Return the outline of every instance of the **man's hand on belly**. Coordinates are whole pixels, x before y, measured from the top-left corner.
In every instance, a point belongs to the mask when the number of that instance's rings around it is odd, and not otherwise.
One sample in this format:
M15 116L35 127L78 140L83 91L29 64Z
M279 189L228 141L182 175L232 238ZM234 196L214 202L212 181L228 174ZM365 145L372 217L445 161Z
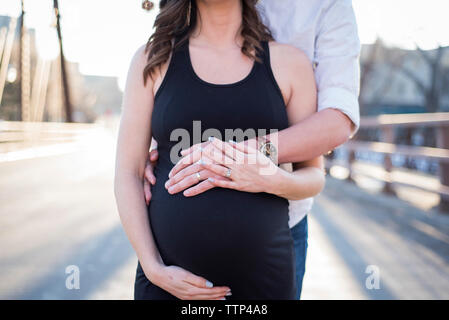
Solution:
M195 196L215 187L215 186L210 179L217 180L230 181L223 176L221 176L205 167L201 159L203 150L209 145L209 141L203 143L197 144L188 149L181 152L183 156L170 172L169 177L165 185L166 188L170 194L175 194L184 191L183 195L187 197Z
M183 157L172 169L169 174L169 179L165 185L170 194L174 194L183 191L185 196L194 196L213 188L214 187L219 187L248 192L270 192L273 184L280 175L280 170L272 161L255 148L244 143L237 143L225 142L213 137L211 141L195 145L188 149L181 152ZM194 187L186 189L194 185Z

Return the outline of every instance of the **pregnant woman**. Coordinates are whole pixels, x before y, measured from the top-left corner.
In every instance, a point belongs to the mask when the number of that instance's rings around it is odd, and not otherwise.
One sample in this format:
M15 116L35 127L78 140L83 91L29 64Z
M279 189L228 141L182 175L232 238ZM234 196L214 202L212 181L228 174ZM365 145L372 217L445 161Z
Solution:
M214 188L193 198L167 189L165 184L175 164L173 160L180 142L176 130L182 129L189 137L189 145L196 144L194 122L200 121L202 133L213 132L227 141L230 132L254 132L284 129L312 114L316 109L316 91L311 64L301 52L291 47L274 43L268 29L261 23L255 8L256 0L161 0L161 10L155 22L155 32L146 46L138 50L132 61L125 90L123 111L118 139L115 190L118 208L124 228L139 258L135 286L135 299L295 299L294 258L292 239L288 225L288 200L313 196L321 190L323 182L322 172L301 176L302 168L320 165L320 158L294 166L297 171L290 173L269 162L269 174L260 174L267 166L260 151L244 147L242 140L239 144L223 143L217 139L194 154L201 159L192 175L199 182L204 179L226 183L232 174L246 175L260 187L247 192L234 190L230 188ZM143 194L143 174L152 136L158 142L159 160L155 170L156 183L153 187L150 205L146 206ZM186 281L178 281L186 270L193 274ZM304 179L310 184L314 188L306 187Z

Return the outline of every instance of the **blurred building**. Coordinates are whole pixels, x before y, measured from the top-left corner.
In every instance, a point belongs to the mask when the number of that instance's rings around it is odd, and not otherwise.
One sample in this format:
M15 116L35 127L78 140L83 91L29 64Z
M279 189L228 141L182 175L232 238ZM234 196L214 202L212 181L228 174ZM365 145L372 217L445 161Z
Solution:
M8 75L5 84L2 100L0 106L0 119L9 120L15 120L20 119L20 94L19 73L20 59L19 61L20 49L19 45L20 29L19 21L17 21L14 37L14 42L9 60L8 71ZM7 33L8 33L11 20L11 17L7 16L0 16L0 33L3 33L4 37L2 43L0 43L0 49L4 49L6 42ZM31 64L31 71L34 72L34 67L36 64L36 46L32 45L30 48ZM35 30L33 29L28 30L28 35L31 43L35 44ZM0 51L0 62L4 62L6 54Z
M361 56L361 90L360 94L361 114L366 115L389 113L407 113L449 111L449 47L445 47L427 51L421 50L408 50L386 47L380 40L373 45L363 45Z
M121 109L122 93L118 85L118 77L113 77L90 75L84 75L84 82L88 89L88 103L92 109L97 115L113 113L120 113Z
M43 60L39 55L36 46L35 29L27 29L30 47L30 60L31 112L33 121L64 121L63 95L60 60L56 59L52 61ZM118 79L114 77L86 76L80 73L78 63L67 61L67 68L71 97L71 102L73 106L73 118L75 122L93 122L100 115L106 112L116 111L120 109L122 94L118 86ZM0 109L0 119L7 120L19 120L21 111L20 104L20 83L19 79L20 53L20 27L17 23L12 51L8 68L8 78L6 82ZM7 16L0 16L0 29L7 30L10 25L11 17Z

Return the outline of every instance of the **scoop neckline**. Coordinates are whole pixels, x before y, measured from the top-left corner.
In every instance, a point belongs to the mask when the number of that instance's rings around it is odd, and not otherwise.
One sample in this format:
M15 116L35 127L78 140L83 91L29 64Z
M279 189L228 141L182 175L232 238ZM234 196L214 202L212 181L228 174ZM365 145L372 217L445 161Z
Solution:
M186 43L186 52L189 68L193 77L198 81L203 84L211 87L222 88L232 87L240 85L244 83L249 79L250 79L255 72L257 67L257 63L254 59L252 67L249 73L243 78L242 79L232 83L226 84L218 84L209 82L204 80L200 77L198 75L195 71L193 67L193 66L190 53L190 39L188 39Z

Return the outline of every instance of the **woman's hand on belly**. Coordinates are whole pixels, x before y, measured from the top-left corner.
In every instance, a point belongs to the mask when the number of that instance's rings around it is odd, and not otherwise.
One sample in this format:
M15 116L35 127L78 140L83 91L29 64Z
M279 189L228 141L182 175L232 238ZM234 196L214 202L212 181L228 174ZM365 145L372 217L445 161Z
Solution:
M165 187L170 194L175 194L184 191L184 196L189 197L206 191L214 187L215 187L211 181L217 180L230 181L230 180L224 177L220 176L214 172L204 167L200 164L196 164L188 167L184 169L165 183ZM197 192L191 192L196 190Z
M280 169L268 158L259 151L249 146L242 144L224 142L216 138L212 138L212 143L203 143L193 147L182 153L184 157L177 163L170 173L170 179L166 182L167 189L171 190L175 193L185 190L184 196L194 196L204 192L215 187L219 187L254 193L263 192L273 193L272 189L280 179L278 179L281 174ZM200 177L208 180L200 182L195 175L196 171L200 173ZM188 189L187 188L195 184L195 186Z
M223 300L226 295L230 295L231 289L228 287L213 287L213 284L201 277L195 275L177 266L162 266L158 271L154 273L151 280L153 283L174 296L182 300Z

